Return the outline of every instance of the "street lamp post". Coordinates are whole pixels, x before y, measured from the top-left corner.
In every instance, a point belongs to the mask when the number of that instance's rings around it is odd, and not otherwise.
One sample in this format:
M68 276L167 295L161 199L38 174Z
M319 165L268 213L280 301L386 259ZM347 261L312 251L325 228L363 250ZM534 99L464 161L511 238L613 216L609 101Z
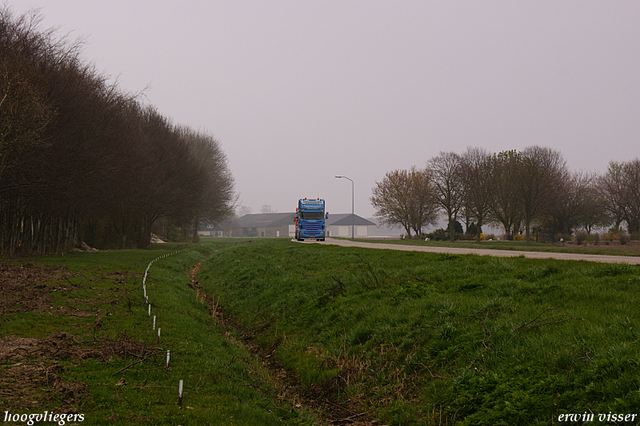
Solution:
M355 228L354 221L355 223L354 204L354 181L348 177L340 175L336 175L335 178L343 178L348 180L351 181L352 185L352 239L354 239L355 233Z

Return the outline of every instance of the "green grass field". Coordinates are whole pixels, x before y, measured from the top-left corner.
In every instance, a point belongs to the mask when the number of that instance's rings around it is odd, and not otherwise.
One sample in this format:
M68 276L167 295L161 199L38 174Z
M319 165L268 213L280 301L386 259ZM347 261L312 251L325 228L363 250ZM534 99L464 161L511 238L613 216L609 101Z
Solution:
M42 413L47 410L57 413L83 413L85 421L81 424L99 425L116 424L187 425L317 424L315 416L281 398L282 392L259 360L241 345L237 345L190 286L190 269L210 255L210 251L223 249L228 243L204 245L186 250L184 246L159 245L149 250L111 251L22 260L13 263L27 265L22 269L32 273L43 268L57 268L64 265L64 270L39 283L38 296L17 284L12 290L17 297L5 304L0 327L0 389L0 408L11 413ZM147 265L153 258L182 250L151 265L146 285L151 309L151 318L142 292L142 277ZM179 379L184 385L182 410L178 405ZM153 315L161 332L159 344L156 330L152 330ZM166 369L166 350L170 350L169 370ZM117 386L122 378L127 385ZM22 338L17 345L15 336Z
M87 424L263 425L280 424L329 424L315 413L320 401L345 408L345 419L374 419L386 425L555 425L562 414L640 414L640 351L639 344L640 268L630 265L375 250L293 242L282 239L235 240L215 238L197 247L155 246L149 250L113 251L19 260L12 263L27 266L19 271L39 271L49 279L24 279L24 286L3 283L2 295L19 294L2 302L0 377L2 410L14 413L40 412L44 409L84 413ZM146 290L162 334L159 344L142 295L142 274L151 259L187 248L152 264ZM184 380L183 408L178 408L178 380ZM283 366L291 376L284 382L273 366ZM201 262L195 283L191 283L191 270ZM171 350L170 370L165 369L166 349ZM639 424L638 417L619 424Z
M231 247L212 256L199 275L208 292L219 295L222 304L239 322L260 331L256 337L266 347L277 347L276 354L283 364L297 372L302 383L391 425L429 424L491 425L552 424L563 413L637 413L640 406L639 324L640 270L630 265L449 255L292 244L287 241L260 241Z

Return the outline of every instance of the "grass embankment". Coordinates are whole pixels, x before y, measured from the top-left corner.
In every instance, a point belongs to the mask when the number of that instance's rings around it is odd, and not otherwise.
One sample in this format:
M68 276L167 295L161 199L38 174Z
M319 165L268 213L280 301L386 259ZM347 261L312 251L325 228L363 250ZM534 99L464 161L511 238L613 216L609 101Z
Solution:
M210 257L198 274L201 283L237 321L253 329L256 341L288 368L296 371L303 385L310 390L389 424L528 425L558 423L558 416L565 413L640 414L640 322L640 268L623 264L616 264L450 255L336 247L319 244L298 244L283 240L263 240L232 246Z
M223 328L189 286L191 269L217 249L224 249L228 242L205 244L161 259L152 265L147 282L147 292L161 335L159 344L142 293L142 276L150 260L185 247L174 245L160 245L148 250L130 250L72 254L45 258L21 259L0 267L1 302L0 338L0 409L15 414L52 412L57 413L83 413L85 424L221 425L316 424L313 416L281 400L279 389L258 360L226 336ZM184 380L183 408L178 407L178 380ZM170 350L170 369L166 370L166 350Z

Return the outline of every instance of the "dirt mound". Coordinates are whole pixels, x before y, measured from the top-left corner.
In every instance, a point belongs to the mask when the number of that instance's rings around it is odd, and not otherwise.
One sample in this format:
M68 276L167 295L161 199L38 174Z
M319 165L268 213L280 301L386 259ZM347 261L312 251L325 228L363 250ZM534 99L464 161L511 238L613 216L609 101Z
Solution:
M80 247L77 247L72 250L75 252L98 252L101 250L91 247L83 241L82 241L80 245Z
M154 244L163 244L167 242L163 240L160 237L155 234L152 233L151 236L150 242Z

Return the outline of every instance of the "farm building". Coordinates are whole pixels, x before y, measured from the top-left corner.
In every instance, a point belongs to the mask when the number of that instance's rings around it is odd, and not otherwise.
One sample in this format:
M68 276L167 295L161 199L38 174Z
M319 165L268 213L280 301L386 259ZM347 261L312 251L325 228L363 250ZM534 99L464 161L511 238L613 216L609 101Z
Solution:
M264 237L282 237L293 238L295 234L294 213L272 213L250 214L240 217L237 222L237 226L233 232L233 236ZM350 237L352 222L354 225L356 237L364 237L375 235L376 224L357 215L347 214L329 214L329 218L326 223L328 236L345 237Z
M224 236L224 230L219 224L206 222L200 224L198 231L198 235L201 237L220 237Z
M372 236L376 234L376 224L357 215L347 214L330 214L326 224L329 237L352 237L352 225L353 225L355 237L359 238Z
M233 236L262 237L293 237L295 229L294 226L294 213L261 213L259 214L248 214L239 218L236 227L233 231Z

